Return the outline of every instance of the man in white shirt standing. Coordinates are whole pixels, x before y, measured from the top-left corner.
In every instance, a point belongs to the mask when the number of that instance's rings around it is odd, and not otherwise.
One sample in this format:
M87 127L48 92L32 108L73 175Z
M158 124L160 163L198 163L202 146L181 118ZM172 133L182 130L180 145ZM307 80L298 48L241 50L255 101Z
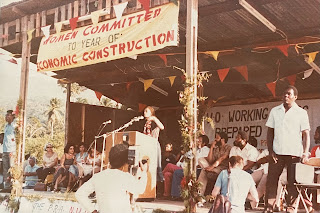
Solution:
M130 203L130 193L135 195L142 194L145 190L147 182L147 170L148 166L147 163L140 165L141 173L138 172L136 177L124 170L128 167L128 147L123 144L118 144L111 148L109 155L109 161L112 168L104 170L96 174L89 180L81 186L75 194L75 196L78 201L88 212L97 213L99 209L99 213L112 213L133 212ZM97 206L87 197L94 192L96 193Z
M248 137L247 133L243 131L239 131L234 142L234 146L231 148L230 152L229 157L236 156L240 156L243 158L244 166L243 170L246 171L251 174L252 173L252 169L256 162L259 155L259 151L253 146L246 141L248 141Z
M4 188L10 188L10 175L8 171L13 164L16 151L15 131L16 125L14 118L13 110L8 110L5 119L7 123L6 123L4 131L3 148L3 172Z
M289 205L288 210L290 213L295 211L294 203L298 195L298 193L293 183L294 178L290 177L293 175L292 168L292 164L302 161L302 163L307 162L310 144L310 137L309 133L310 129L309 121L307 112L295 103L298 93L297 89L293 86L288 86L283 93L283 104L275 107L271 110L266 125L268 127L267 138L267 143L269 152L270 160L268 172L267 187L267 205L268 211L272 212L277 189L278 179L283 170L284 167L287 166L288 184Z

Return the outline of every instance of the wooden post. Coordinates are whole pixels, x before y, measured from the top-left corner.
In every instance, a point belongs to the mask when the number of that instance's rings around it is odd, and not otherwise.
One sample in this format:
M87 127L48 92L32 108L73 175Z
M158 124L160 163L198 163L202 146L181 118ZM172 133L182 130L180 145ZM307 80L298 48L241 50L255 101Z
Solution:
M85 114L86 106L85 104L82 104L81 109L81 142L84 143L85 141L85 116L86 118Z
M198 0L189 0L187 4L187 12L186 45L186 71L187 75L191 80L192 90L191 88L192 94L192 100L189 106L191 113L192 117L190 126L194 127L193 129L193 133L190 139L190 142L192 146L192 151L194 156L196 155L196 148L197 116L197 73L198 69L197 54L197 47L198 25ZM191 173L196 171L196 166L195 161L196 157L194 157L191 165ZM196 203L190 203L191 206L190 211L192 212L196 212Z
M70 105L71 89L71 83L68 83L67 86L67 90L66 105L65 122L65 146L68 142L69 134L69 115Z
M28 28L28 16L24 16L22 19L22 25L21 23L22 31L22 54L21 67L20 88L20 94L19 98L22 102L22 108L20 111L22 119L21 123L22 127L21 128L22 132L20 138L21 141L22 139L22 147L19 147L18 160L18 166L23 161L24 157L25 139L26 117L26 110L27 92L28 86L29 70L30 56L31 42L28 43L27 38L27 32L30 27L31 29L31 25L30 24Z

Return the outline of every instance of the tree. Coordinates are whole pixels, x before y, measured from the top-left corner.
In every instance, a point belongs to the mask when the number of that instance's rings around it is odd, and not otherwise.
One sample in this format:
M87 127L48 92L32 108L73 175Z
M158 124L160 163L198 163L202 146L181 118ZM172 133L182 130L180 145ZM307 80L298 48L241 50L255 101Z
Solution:
M60 108L61 108L61 102L60 100L56 98L52 98L50 101L50 105L48 106L48 110L44 113L47 115L48 119L48 126L50 127L51 131L51 138L53 138L54 125L57 123L58 124L62 123L63 121L62 116L63 114Z
M88 100L85 98L78 97L77 99L76 97L76 101L77 103L88 104Z
M78 95L82 92L86 90L88 88L79 85L78 83L71 83L71 96ZM59 86L60 86L65 89L64 90L63 92L66 93L67 91L67 84L63 83L62 83L58 81Z
M45 132L45 128L38 118L34 117L30 117L27 122L26 131L26 137L29 138L35 138L40 136L44 136Z

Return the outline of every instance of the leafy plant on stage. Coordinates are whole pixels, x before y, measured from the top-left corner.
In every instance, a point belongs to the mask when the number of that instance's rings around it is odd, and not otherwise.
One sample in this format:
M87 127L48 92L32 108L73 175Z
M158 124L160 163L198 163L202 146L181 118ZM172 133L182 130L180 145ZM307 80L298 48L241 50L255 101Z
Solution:
M196 147L196 141L190 140L201 134L202 124L203 117L204 113L200 113L197 110L197 117L201 114L201 117L197 119L198 121L195 127L192 123L194 115L192 104L194 100L195 93L194 88L192 84L192 79L189 77L185 77L184 90L180 92L179 97L180 104L184 104L183 113L179 122L180 126L183 144L183 149L185 153L185 159L186 165L184 168L184 178L181 184L181 195L184 200L185 207L186 212L195 212L195 207L197 203L203 199L203 197L200 193L200 189L201 183L196 180L196 172L192 169L193 165L194 159L193 147ZM197 77L198 87L202 87L202 81L208 81L210 75L206 73L198 73ZM197 97L197 109L198 107L198 103L206 100L206 98L201 95L200 97ZM184 76L187 76L185 71L183 69L179 69L184 73Z

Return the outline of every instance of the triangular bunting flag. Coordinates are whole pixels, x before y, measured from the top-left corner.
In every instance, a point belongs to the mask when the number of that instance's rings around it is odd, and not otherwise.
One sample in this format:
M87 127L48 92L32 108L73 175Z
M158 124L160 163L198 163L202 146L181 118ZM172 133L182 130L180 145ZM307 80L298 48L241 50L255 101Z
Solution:
M219 51L208 51L207 54L210 54L217 62L218 54L219 56Z
M290 85L294 86L295 84L296 78L296 74L288 76L287 75L288 82L289 80Z
M28 37L27 42L30 42L31 41L33 37L33 33L35 30L36 29L32 29L27 31L27 35Z
M51 25L46 26L42 27L41 28L41 29L46 39L49 37L50 33L50 29Z
M102 93L95 91L94 91L96 96L99 100L100 102L102 95Z
M124 9L127 7L128 2L124 2L113 6L114 10L117 20L118 21L120 21L121 20Z
M304 70L304 75L303 79L305 79L311 76L311 75L313 71L312 67L311 69L309 69L305 71Z
M150 0L138 0L142 5L144 9L145 10L147 11L145 12L149 12L150 4Z
M56 33L59 34L61 31L62 26L62 22L57 22L59 23L54 23L55 29L56 29Z
M149 79L147 80L143 80L144 86L144 90L146 93L147 90L152 84L154 80L155 79Z
M168 77L171 85L172 86L175 80L176 76L170 76Z
M167 56L164 54L158 54L158 55L164 62L167 67Z
M101 10L97 10L99 11L95 11L91 13L91 18L93 25L97 25L99 21Z
M135 60L137 60L137 55L131 55L133 56L129 56L127 57Z
M218 75L221 82L223 82L230 69L231 68L224 68L226 69L221 69L217 70Z
M76 17L69 19L70 26L72 30L76 29L77 25L77 22L79 17Z
M276 97L275 93L276 83L277 82L270 82L272 83L267 83L266 85L273 95L273 97Z
M286 56L288 57L288 49L290 45L288 43L287 45L277 46L275 47L277 48Z
M243 66L239 66L234 68L246 79L244 80L248 81L248 73L247 66L245 65Z
M139 112L143 112L143 110L148 106L146 105L141 103L137 104L139 105Z
M12 63L17 64L17 61L15 59L11 58L10 60L7 60Z
M126 86L127 91L129 91L130 87L132 83L133 82L128 82L127 81Z
M308 63L310 63L314 61L316 56L318 52L317 50L317 52L307 53L308 57Z

